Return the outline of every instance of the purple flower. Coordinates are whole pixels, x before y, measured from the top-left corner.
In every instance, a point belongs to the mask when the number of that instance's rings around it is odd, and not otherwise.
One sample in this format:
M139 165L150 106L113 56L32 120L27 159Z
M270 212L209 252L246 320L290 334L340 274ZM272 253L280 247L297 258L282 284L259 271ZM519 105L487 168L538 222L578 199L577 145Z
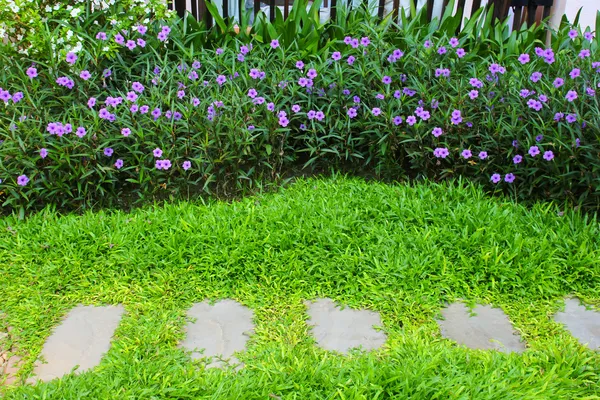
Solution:
M314 69L309 69L308 74L307 72L307 76L311 79L313 79L317 77L317 71Z
M313 110L309 110L309 112L307 114L308 119L312 120L313 119L315 118L316 112Z
M571 39L575 39L578 35L578 31L574 29L573 29L569 31L568 35Z
M353 64L355 61L355 57L353 56L349 56L347 60L347 62L349 65L353 65Z
M449 154L449 150L446 148L436 148L435 150L434 148L433 155L437 158L446 158Z
M68 52L66 56L66 60L69 64L73 65L76 61L78 57L77 56L77 55L71 52Z
M136 42L132 40L127 40L126 45L126 46L129 50L133 50L136 46L137 48Z
M464 149L461 154L462 157L466 159L472 157L472 153L471 150L467 149Z
M523 158L521 155L515 155L513 158L513 162L514 164L518 164L522 162Z
M480 151L478 157L482 160L486 159L487 157L488 159L488 153L485 151Z
M572 80L580 76L580 69L576 68L574 68L569 74Z
M147 31L147 27L143 25L138 25L137 28L138 33L142 35L144 35Z
M391 77L387 76L384 76L382 80L383 83L387 85L391 84L392 81Z
M439 127L435 127L432 131L432 133L436 138L442 135L443 134L443 130Z
M248 94L247 93L248 97L249 97L254 99L257 95L258 94L256 90L254 88L250 88L252 89L249 89Z
M575 114L568 114L565 119L566 119L567 122L571 124L572 123L576 122L577 118L577 115Z
M43 160L44 159L46 158L48 154L48 150L46 148L42 148L41 150L40 148L40 156Z
M347 112L347 114L351 119L356 117L357 115L357 110L354 108L349 108Z
M272 113L275 109L275 107L274 103L271 102L267 104L267 108L269 112L270 110Z
M572 90L570 91L568 91L566 96L564 97L570 102L571 102L578 98L577 92Z
M447 49L443 46L440 46L437 51L439 55L443 55L443 54L447 53Z
M99 32L98 34L97 32L96 39L99 40L103 41L107 40L107 36L105 32Z
M531 76L530 78L532 82L536 83L542 78L542 74L539 72L534 72Z
M115 42L120 45L124 44L125 40L123 36L120 34L116 34L114 38Z
M112 156L112 155L114 151L112 148L105 148L103 152L105 156L109 157Z
M121 134L125 137L127 137L131 134L131 130L128 128L122 128L121 130Z
M413 126L417 121L416 117L412 115L406 118L406 121L408 125Z
M332 59L336 61L340 60L342 58L341 53L336 51L332 55Z
M159 108L155 108L152 112L151 115L153 116L154 120L156 120L160 117L161 113L161 110Z
M543 139L543 135L537 135L535 139L537 143L538 142L541 142Z
M459 48L456 50L456 54L458 58L462 58L466 55L466 51L462 48Z
M501 181L501 175L497 173L496 173L492 175L490 180L495 184L496 184Z
M590 57L591 53L589 49L584 49L579 53L579 57L582 59L587 58L585 57Z
M132 85L132 89L137 92L140 93L142 93L144 90L144 86L139 82L133 82Z
M91 75L88 70L83 70L80 74L80 78L87 81L91 76Z
M346 45L350 45L352 41L352 38L350 36L346 36L344 39L344 42Z
M376 107L372 109L372 114L375 116L379 116L381 113L381 109Z
M543 158L547 161L551 161L554 157L554 155L552 151L545 151L543 155Z
M147 105L142 105L139 110L141 114L146 114L149 110L149 106Z
M160 170L160 169L167 170L171 167L171 163L170 160L156 160L155 167Z
M360 42L362 46L366 47L367 46L370 44L370 39L367 37L362 37Z
M529 150L528 151L529 155L533 157L538 156L536 155L540 154L540 151L538 147L539 146L531 146Z
M471 78L469 81L470 85L476 88L482 88L483 86L483 82L482 82L476 78Z
M273 39L270 44L271 48L275 49L279 47L280 45L279 41L277 39Z
M469 97L473 100L478 97L479 92L476 90L471 90L469 93Z
M218 75L216 82L221 86L226 82L227 78L223 75Z
M296 62L296 68L300 69L300 70L304 68L304 64L303 61L300 60Z
M278 120L280 126L285 127L289 124L289 120L284 116L283 116L279 118L279 122Z
M462 118L461 111L459 110L454 110L452 113L451 119L451 123L455 125L456 125L462 122Z
M117 159L114 165L117 169L121 169L122 168L124 163L122 159Z
M432 42L430 40L426 40L424 43L424 47L426 48L430 48L432 46Z
M450 46L454 48L458 46L459 42L459 40L455 37L454 37L450 39L449 44Z
M75 134L80 138L83 138L86 134L86 129L83 127L78 127Z
M594 36L595 35L591 32L585 32L584 34L584 38L589 41L591 42L593 40Z
M294 113L296 113L300 112L301 108L299 105L295 104L291 106L293 107L291 108Z
M403 121L402 117L400 116L395 116L393 119L393 123L397 126L401 124Z
M382 100L386 97L383 94L379 93L375 95L376 99L381 100Z
M36 78L38 75L37 69L36 68L32 66L27 69L26 73L29 78L32 79Z
M530 62L530 58L529 54L523 53L525 54L521 54L518 58L518 60L521 64L525 64L529 62Z
M162 31L158 33L157 37L159 41L163 42L167 40L168 36L168 34Z
M580 138L576 138L575 143L576 147L580 147L581 143Z
M17 184L21 186L26 186L29 181L29 178L25 175L19 175L17 179Z
M564 83L564 81L563 79L559 77L560 78L556 78L553 83L554 87L557 88L561 87Z
M163 152L160 148L157 148L153 150L153 156L156 158L158 158L162 156Z
M508 173L510 174L506 174L504 179L507 183L511 183L514 182L515 178L515 175L512 173Z

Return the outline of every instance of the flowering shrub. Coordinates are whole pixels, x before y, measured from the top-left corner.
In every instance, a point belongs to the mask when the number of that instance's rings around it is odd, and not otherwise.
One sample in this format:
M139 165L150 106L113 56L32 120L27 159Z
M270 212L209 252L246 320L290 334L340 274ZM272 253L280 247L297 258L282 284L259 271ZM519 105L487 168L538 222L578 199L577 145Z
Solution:
M169 16L173 13L168 11L165 2L157 0L88 0L62 1L38 0L0 0L0 39L7 38L5 43L0 40L0 50L5 52L14 51L24 55L43 57L50 52L63 54L67 52L78 53L82 48L82 43L87 35L94 34L106 25L110 26L110 30L116 33L120 29L129 29L137 23L148 23L156 18L164 18ZM106 47L104 51L109 52L111 47ZM45 35L49 30L52 35Z
M317 57L302 59L299 52L284 48L276 38L265 44L231 42L230 47L195 51L182 46L178 31L157 22L151 25L138 24L123 32L99 32L83 41L81 52L65 54L54 67L9 57L4 60L9 72L0 83L0 196L4 206L29 208L48 203L70 206L112 202L124 194L135 193L140 199L159 192L174 193L193 189L211 190L215 183L234 179L240 185L251 184L262 176L278 177L281 171L300 167L351 165L398 178L467 176L495 190L509 190L524 198L570 199L597 206L600 198L599 125L598 89L600 66L594 36L571 30L569 41L557 41L555 48L532 47L519 54L496 57L471 53L469 38L429 37L417 45L392 45L379 34L354 33L324 49ZM117 49L116 57L97 52L106 45Z

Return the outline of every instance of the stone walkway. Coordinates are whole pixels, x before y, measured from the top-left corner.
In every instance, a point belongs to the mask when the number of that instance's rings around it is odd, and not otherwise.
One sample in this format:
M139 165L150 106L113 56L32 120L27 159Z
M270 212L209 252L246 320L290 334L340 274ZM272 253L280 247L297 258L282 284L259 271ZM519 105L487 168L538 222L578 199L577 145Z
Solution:
M108 306L100 307L80 306L71 310L47 340L40 355L41 359L35 366L33 377L27 382L46 381L61 377L72 372L78 373L92 369L100 363L104 354L109 351L112 338L124 313L123 306ZM207 358L207 367L240 366L234 354L244 350L253 331L253 311L234 301L226 299L212 304L206 301L194 304L188 311L189 321L185 328L186 336L179 346L190 352L193 359ZM330 299L318 299L311 302L306 302L309 327L317 345L325 350L344 354L355 348L365 351L376 350L385 344L386 337L379 314L372 311L343 308ZM437 320L442 336L462 346L474 349L489 349L504 352L523 352L527 348L502 310L485 305L478 305L471 311L461 302L449 305L441 310L442 318ZM556 314L555 319L583 344L592 349L600 349L600 313L586 309L578 299L565 299L566 309ZM0 331L0 356L3 335Z

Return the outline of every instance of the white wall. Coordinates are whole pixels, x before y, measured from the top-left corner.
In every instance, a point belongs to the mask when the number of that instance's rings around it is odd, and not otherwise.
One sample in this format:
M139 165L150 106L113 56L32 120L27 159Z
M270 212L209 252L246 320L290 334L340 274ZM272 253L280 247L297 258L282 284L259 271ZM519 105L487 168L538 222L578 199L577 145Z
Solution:
M565 13L570 22L573 21L579 9L583 8L581 13L579 22L582 29L585 30L586 27L590 27L593 32L595 29L596 14L600 9L600 0L566 0Z

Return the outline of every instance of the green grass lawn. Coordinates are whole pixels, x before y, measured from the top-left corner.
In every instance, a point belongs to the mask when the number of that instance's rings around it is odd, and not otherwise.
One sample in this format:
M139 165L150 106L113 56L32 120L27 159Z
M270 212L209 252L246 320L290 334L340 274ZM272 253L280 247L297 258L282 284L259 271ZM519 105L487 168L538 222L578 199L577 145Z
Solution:
M36 386L25 386L5 391L5 399L193 399L380 399L401 398L430 399L600 399L600 355L579 345L552 317L565 295L574 294L593 304L600 305L600 231L597 221L567 210L562 217L555 206L539 204L528 209L505 199L489 198L479 188L460 183L395 186L352 179L302 180L287 189L230 203L212 202L205 204L180 203L122 212L96 212L62 217L50 212L33 215L24 221L8 218L0 219L0 309L8 316L4 323L14 327L16 346L27 363L23 373L28 373L47 336L68 310L78 304L123 304L126 310L109 353L95 371ZM233 298L254 310L256 329L246 351L238 356L246 365L241 371L205 370L201 362L192 363L177 343L182 337L186 308L206 299ZM327 296L350 306L380 311L388 340L380 351L342 356L319 350L308 332L304 300ZM501 306L529 345L522 355L466 350L441 337L435 320L444 304L458 298Z

